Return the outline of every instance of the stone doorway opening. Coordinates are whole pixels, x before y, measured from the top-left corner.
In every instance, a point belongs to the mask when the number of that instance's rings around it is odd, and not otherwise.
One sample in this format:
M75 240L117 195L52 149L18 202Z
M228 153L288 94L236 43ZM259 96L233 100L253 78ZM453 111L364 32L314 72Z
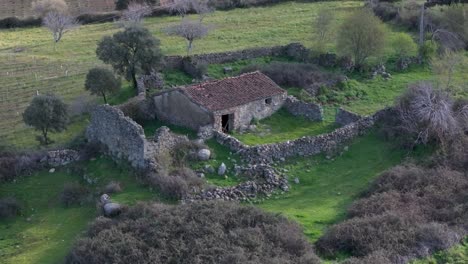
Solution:
M227 133L231 131L232 129L231 125L232 123L232 119L233 115L231 114L225 114L227 115L222 115L221 119L221 123L222 131L225 133Z

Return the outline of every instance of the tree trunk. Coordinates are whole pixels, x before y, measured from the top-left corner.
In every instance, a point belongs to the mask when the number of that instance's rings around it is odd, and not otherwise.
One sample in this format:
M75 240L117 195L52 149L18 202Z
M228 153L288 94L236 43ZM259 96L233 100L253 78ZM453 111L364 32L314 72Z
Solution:
M133 70L132 68L131 73L132 78L133 86L137 91L138 87L138 84L136 76L136 73L134 69Z
M191 53L192 49L192 45L193 41L191 40L188 41L187 53L187 57L189 57Z
M421 64L423 60L422 55L422 50L424 43L424 33L425 29L424 22L425 6L424 3L421 7L420 15L419 32L419 51L418 58L419 56L419 61Z
M104 92L102 92L103 100L104 98L104 103L107 104L107 101L106 96Z
M48 145L49 143L48 136L48 132L47 128L43 128L45 129L42 129L42 132L44 140L44 145Z

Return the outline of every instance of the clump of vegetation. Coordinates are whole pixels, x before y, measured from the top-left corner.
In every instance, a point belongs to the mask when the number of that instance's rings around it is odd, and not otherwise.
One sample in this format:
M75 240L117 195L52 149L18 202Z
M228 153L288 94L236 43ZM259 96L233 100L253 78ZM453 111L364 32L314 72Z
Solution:
M102 96L105 104L107 104L107 100L106 95L113 94L119 91L121 87L121 83L114 75L110 70L103 68L92 68L88 73L86 77L85 88L87 90L92 94Z
M247 263L251 262L260 263L306 263L311 264L320 263L312 248L297 225L283 217L264 212L257 208L230 203L201 202L175 206L156 204L139 204L121 215L118 220L110 221L99 217L91 226L88 233L88 237L78 241L68 256L65 263L125 263L129 262L162 263L166 262L181 263Z
M370 11L366 9L358 9L348 16L340 27L339 29L337 41L337 50L343 55L352 57L357 67L362 67L367 59L371 56L376 56L381 54L385 47L386 37L386 30L384 24Z
M384 173L372 184L366 196L351 206L349 213L350 219L331 228L317 243L318 249L326 255L334 255L340 252L345 252L355 256L361 257L373 254L377 251L383 251L392 263L398 263L402 260L407 261L413 258L423 257L437 251L449 248L460 240L466 232L464 222L467 216L460 208L465 208L463 192L468 186L468 181L462 173L447 168L429 169L410 165L397 167Z
M60 194L60 200L63 205L67 207L75 205L81 205L85 202L89 195L89 192L87 188L76 182L71 182L73 183L69 183L65 184L63 189L61 193Z
M107 194L118 193L122 191L122 188L120 182L115 181L111 181L104 187L103 192Z
M48 136L50 132L61 132L65 130L69 121L67 105L58 97L52 94L47 94L45 95L39 95L34 97L30 105L28 106L23 114L23 119L26 125L32 126L37 130L41 131L42 135L37 137L37 140L44 145L48 145L52 142Z
M0 220L12 217L19 215L21 208L21 207L18 201L13 197L8 197L0 199Z
M39 169L43 166L40 161L43 157L42 153L34 152L21 153L9 152L0 152L0 183L11 181L17 177L21 175L28 175L35 171Z

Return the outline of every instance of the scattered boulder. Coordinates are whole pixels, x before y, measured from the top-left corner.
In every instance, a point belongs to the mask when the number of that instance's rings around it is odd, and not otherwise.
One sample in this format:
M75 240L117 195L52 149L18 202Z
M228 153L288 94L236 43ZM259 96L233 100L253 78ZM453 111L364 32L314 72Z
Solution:
M100 198L100 202L103 204L106 204L111 202L110 197L108 194L102 194Z
M54 173L56 169L55 168L51 168L49 171L49 173Z
M227 168L225 164L223 162L218 169L218 175L222 176L223 175L226 173Z
M104 215L108 217L111 217L116 216L120 214L122 210L122 206L121 205L117 203L112 203L106 203L103 207L104 211Z
M299 178L297 177L294 178L294 183L297 184L301 183L300 182Z
M209 160L209 159L211 155L211 151L208 149L200 149L197 154L198 159L204 161Z

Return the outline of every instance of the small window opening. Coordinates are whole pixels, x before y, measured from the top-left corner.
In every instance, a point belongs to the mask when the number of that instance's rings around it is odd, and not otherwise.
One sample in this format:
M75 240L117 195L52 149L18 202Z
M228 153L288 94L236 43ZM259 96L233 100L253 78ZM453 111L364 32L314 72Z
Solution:
M270 105L272 102L272 98L269 98L265 99L265 104Z

